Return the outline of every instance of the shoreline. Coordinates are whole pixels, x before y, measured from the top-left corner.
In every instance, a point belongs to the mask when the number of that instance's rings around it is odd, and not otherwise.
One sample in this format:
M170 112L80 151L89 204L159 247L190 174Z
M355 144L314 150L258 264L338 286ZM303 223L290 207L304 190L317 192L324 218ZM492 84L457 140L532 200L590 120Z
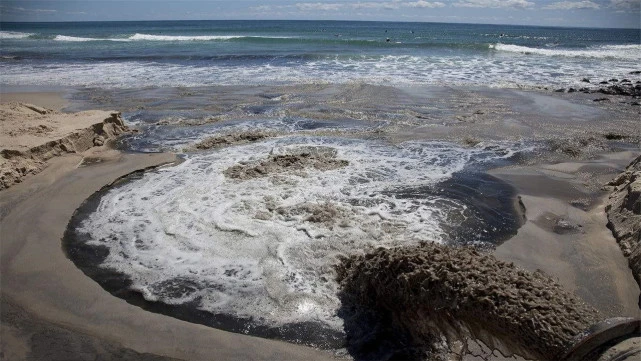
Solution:
M1 208L11 205L11 209L0 221L4 240L2 246L2 296L12 304L21 307L32 317L48 323L61 326L76 335L69 340L71 346L80 343L80 335L89 335L138 352L189 360L208 359L232 360L240 358L268 360L295 359L326 360L332 357L319 350L277 341L230 333L145 311L109 294L77 268L65 255L59 243L73 212L87 197L119 177L140 169L174 161L175 155L166 153L146 154L121 154L114 159L98 164L76 169L80 156L67 156L56 158L46 170L23 183L3 191ZM7 332L14 337L3 337L3 343L15 341L2 347L8 351L19 348L16 339L29 343L20 337L33 331L15 328L3 322L3 334Z
M42 172L0 192L0 227L3 237L0 268L2 276L2 304L40 323L22 330L19 325L2 322L2 348L5 355L34 348L28 336L52 327L60 327L72 334L63 340L73 346L87 341L82 337L93 337L110 345L97 347L97 353L114 354L116 348L130 349L122 354L142 357L131 352L194 360L215 358L220 360L247 359L277 360L282 359L304 359L316 360L335 359L334 355L313 348L223 331L145 311L109 294L83 273L66 257L59 242L73 213L90 195L122 176L141 169L175 161L175 155L167 153L129 154L113 150L97 156L103 161L81 167L83 156L71 154L53 158ZM641 316L638 306L638 287L627 267L627 263L611 233L605 226L604 200L609 196L599 188L617 175L639 152L604 153L597 159L551 164L541 164L495 169L488 173L514 186L525 207L527 220L516 235L499 246L493 254L498 258L533 271L540 269L557 280L569 291L575 293L608 316ZM573 227L566 233L554 232L559 219L569 221L570 226L582 226L578 233ZM598 175L587 181L585 173ZM552 216L545 212L552 209Z

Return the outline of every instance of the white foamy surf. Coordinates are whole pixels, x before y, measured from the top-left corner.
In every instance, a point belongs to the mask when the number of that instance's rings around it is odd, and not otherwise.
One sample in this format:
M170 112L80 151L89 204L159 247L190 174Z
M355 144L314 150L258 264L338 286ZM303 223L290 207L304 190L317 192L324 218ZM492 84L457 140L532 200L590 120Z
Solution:
M605 58L635 60L641 59L641 45L636 44L630 45L617 45L597 46L584 49L566 49L544 48L537 48L508 44L499 43L495 44L491 44L490 48L500 51L527 54L531 54L547 56L573 57L594 58Z
M141 34L137 33L132 36L128 38L131 40L158 41L200 41L223 40L227 40L245 37L240 35L224 35L226 36L218 35L196 36L157 35L145 34Z
M285 39L291 37L284 37L272 36L266 37L258 36L236 35L158 35L137 33L128 37L116 38L104 38L82 37L63 35L56 35L54 38L55 41L78 42L111 41L123 42L136 41L163 41L167 42L196 41L222 41L235 39L250 38L279 39ZM0 34L4 38L24 38L34 34L28 34L4 32L8 34Z
M346 58L326 58L296 63L222 64L210 62L198 62L181 64L149 61L107 61L95 63L70 63L63 66L29 62L11 63L0 63L3 84L14 85L88 86L112 88L174 87L180 86L189 87L215 85L254 85L300 83L328 83L341 84L357 81L365 81L371 84L402 85L465 85L474 84L495 87L548 86L580 86L582 77L598 79L620 78L636 68L638 61L621 57L614 62L609 58L594 58L592 62L580 57L560 57L564 60L551 65L549 56L520 56L514 52L500 51L493 57L442 57L436 58L402 55L372 56L354 56Z
M0 39L22 39L27 38L35 34L30 33L27 33L10 31L0 31Z
M126 42L131 40L124 38L96 38L78 37L61 35L57 35L54 39L55 41L72 42L79 42L102 41L111 41Z
M101 267L114 269L130 277L133 288L141 292L146 299L171 304L195 302L200 310L252 319L255 323L275 327L296 322L316 322L340 331L343 322L335 315L339 305L333 267L338 256L364 252L371 248L415 244L421 241L440 242L443 238L442 223L454 216L463 219L468 216L467 207L459 202L433 195L401 199L394 196L394 190L437 185L471 163L512 156L512 150L501 147L466 149L449 143L431 142L414 142L393 146L371 141L304 137L271 139L262 143L226 148L211 153L193 155L179 165L152 173L110 191L103 196L97 209L83 221L78 231L90 235L90 244L105 246L111 251ZM283 172L243 181L226 177L222 172L233 165L250 163L280 154L295 154L300 151L325 152L350 163L345 167L323 171L312 168Z

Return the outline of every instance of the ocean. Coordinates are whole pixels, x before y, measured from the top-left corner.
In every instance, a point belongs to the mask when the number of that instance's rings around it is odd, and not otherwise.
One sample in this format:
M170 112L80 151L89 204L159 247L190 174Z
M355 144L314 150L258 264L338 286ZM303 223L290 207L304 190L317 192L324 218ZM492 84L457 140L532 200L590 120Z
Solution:
M523 219L514 207L515 189L485 172L492 167L515 164L541 149L554 134L583 135L590 126L610 116L606 110L545 94L542 88L585 86L584 78L596 80L630 77L638 69L641 50L638 30L418 23L308 21L169 21L165 22L1 23L0 85L9 89L63 89L70 103L66 110L116 109L136 132L123 137L117 146L129 152L175 151L182 160L177 164L134 175L100 191L80 207L69 224L62 246L75 264L112 294L151 310L222 329L335 349L347 346L335 269L341 258L383 247L415 246L425 242L493 248L516 233ZM198 148L207 143L221 146Z
M602 29L432 23L361 22L339 21L158 21L152 22L11 23L0 23L0 69L2 85L21 85L122 88L228 85L266 85L296 83L341 83L358 81L379 84L481 85L495 87L556 87L579 85L582 78L620 78L637 69L641 53L640 32L633 29Z

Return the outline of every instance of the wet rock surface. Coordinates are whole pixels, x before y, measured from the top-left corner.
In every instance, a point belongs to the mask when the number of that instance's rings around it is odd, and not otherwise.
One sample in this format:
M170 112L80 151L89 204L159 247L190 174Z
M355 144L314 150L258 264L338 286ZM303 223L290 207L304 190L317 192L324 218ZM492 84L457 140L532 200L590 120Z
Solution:
M570 347L574 337L600 318L597 311L566 291L549 277L539 272L533 273L519 269L512 264L500 261L492 256L467 247L447 247L427 242L421 246L391 249L379 249L367 255L347 258L336 269L342 287L343 313L346 331L354 346L350 351L358 359L424 359L435 360L458 359L457 355L465 354L465 340L470 336L507 355L514 353L534 359L555 360ZM380 355L378 349L396 349L396 354ZM373 330L359 326L363 320L374 324ZM383 339L388 344L392 334L396 343L392 346L380 344Z
M635 159L626 169L626 170L608 184L612 188L612 192L608 199L605 209L608 217L608 228L610 228L624 254L628 259L630 267L637 282L641 285L641 156Z

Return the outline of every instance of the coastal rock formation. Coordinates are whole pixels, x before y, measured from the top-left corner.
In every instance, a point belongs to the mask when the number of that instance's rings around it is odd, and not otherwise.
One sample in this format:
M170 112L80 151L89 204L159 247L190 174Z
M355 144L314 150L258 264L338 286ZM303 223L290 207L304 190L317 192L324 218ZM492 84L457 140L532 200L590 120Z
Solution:
M608 217L608 228L610 228L624 254L628 259L630 267L637 282L641 287L641 156L638 156L626 169L626 170L608 184L613 187L613 191L609 198L605 209Z
M25 176L38 173L46 167L47 160L66 153L81 153L95 146L100 146L128 130L118 112L92 111L70 114L65 114L23 103L7 103L0 106L0 143L2 147L0 151L0 190L5 189L16 183L20 182Z
M385 329L404 341L404 349L413 348L412 355L421 354L429 360L458 359L467 350L466 339L479 339L490 347L508 355L513 353L538 360L556 360L571 346L575 337L600 318L597 311L569 293L547 276L539 272L533 273L519 269L512 264L497 260L494 256L466 247L448 247L436 244L426 243L419 246L390 249L381 248L369 254L344 259L337 269L338 279L342 287L342 304L365 309L380 316ZM350 321L346 320L349 338Z

